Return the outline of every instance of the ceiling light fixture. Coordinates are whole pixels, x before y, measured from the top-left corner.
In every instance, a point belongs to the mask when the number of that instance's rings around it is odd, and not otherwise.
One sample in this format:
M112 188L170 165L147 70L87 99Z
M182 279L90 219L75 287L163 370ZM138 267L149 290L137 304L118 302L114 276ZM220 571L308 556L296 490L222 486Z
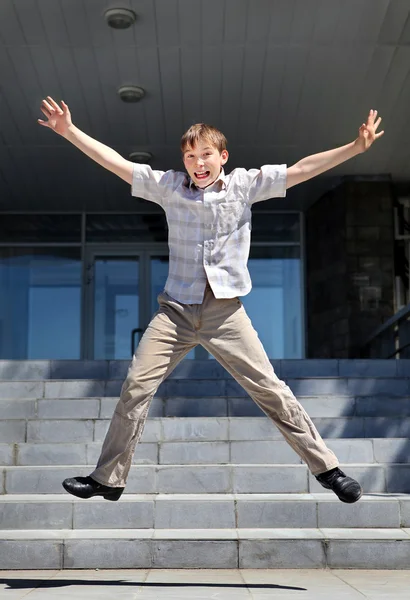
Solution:
M133 162L138 163L144 164L148 163L153 159L153 155L149 152L143 151L134 151L129 154L129 160Z
M113 8L105 11L104 16L106 21L109 26L115 29L124 29L128 28L135 23L136 19L136 14L133 10L121 8Z
M144 89L138 86L130 85L124 85L118 89L118 93L120 97L123 101L128 103L137 102L144 97L145 93Z

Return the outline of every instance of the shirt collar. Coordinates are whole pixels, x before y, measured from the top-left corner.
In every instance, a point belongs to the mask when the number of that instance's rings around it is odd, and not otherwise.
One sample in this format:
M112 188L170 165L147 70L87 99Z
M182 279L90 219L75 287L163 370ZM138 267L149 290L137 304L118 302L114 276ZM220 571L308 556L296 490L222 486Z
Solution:
M207 187L211 187L217 183L219 180L221 183L221 185L225 190L227 186L226 180L226 176L223 167L218 177L211 186L207 186ZM191 190L194 189L199 189L189 176L187 174L187 185Z

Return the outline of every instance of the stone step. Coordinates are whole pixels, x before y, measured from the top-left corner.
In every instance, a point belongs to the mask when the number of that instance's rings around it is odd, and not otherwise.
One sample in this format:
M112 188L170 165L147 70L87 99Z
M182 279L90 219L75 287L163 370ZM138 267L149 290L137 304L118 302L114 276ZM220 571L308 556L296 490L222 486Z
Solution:
M168 441L181 441L194 438L208 441L210 435L217 439L228 439L242 441L283 440L282 434L265 415L258 417L202 417L149 417L146 423L143 436L144 442ZM0 443L87 443L103 441L109 426L110 418L100 419L39 419L18 418L0 420ZM404 438L409 436L410 426L410 417L312 417L313 422L323 438L360 438ZM210 434L210 430L217 432Z
M97 360L93 361L85 360L0 360L0 380L32 380L79 379L124 380L130 363L130 360ZM399 377L408 377L410 372L410 360L346 359L284 359L270 361L279 377L380 377L384 378ZM169 378L191 378L226 379L230 378L225 369L215 360L184 360L175 369Z
M197 441L190 439L186 441L163 441L141 442L137 445L132 464L157 464L161 465L184 464L273 464L302 464L301 459L284 440L274 441L270 440L260 441L250 439L242 441L229 441L222 439L210 441ZM0 444L0 466L78 465L96 465L103 445L100 441L87 443L63 443L59 442L49 443L36 442L32 443ZM325 440L328 447L335 452L339 460L344 463L382 464L397 463L410 464L410 440L406 438L371 439L331 439Z
M234 464L218 465L132 465L125 492L137 494L158 493L189 494L201 492L206 493L299 493L320 492L324 490L303 464L279 465ZM17 466L3 467L0 472L2 476L2 490L4 494L46 494L61 493L61 481L68 477L89 475L91 469L83 465L72 466ZM410 465L402 464L352 464L346 465L342 463L341 468L360 482L366 493L410 493Z
M286 382L296 396L377 396L400 397L410 396L410 378L406 377L394 377L388 378L378 377L314 377L286 378ZM0 380L0 398L6 399L17 398L64 398L115 397L119 396L122 385L122 380L81 379L77 380ZM233 379L199 379L189 378L185 379L169 378L159 386L157 395L162 398L173 398L178 397L197 398L210 397L243 398L248 396L244 389Z
M12 398L0 400L0 412L2 420L32 419L72 419L74 414L77 418L94 420L111 418L118 401L118 397L96 398L89 397L85 398ZM299 401L311 417L322 418L359 417L410 417L410 396L399 397L377 396L318 396L298 396ZM170 398L155 397L150 406L150 417L173 416L177 417L184 413L186 417L205 416L211 412L216 416L238 416L265 415L250 398L182 398L178 397Z
M307 529L191 529L67 530L24 530L0 532L0 563L3 569L67 569L174 568L183 569L192 568L235 569L239 568L348 569L410 569L410 528L378 529L339 529L335 528Z
M123 495L119 502L108 502L100 497L85 501L69 495L8 495L0 497L0 530L35 529L189 529L262 528L330 528L389 528L410 527L410 495L393 496L373 495L365 496L355 505L342 504L332 493L322 494L204 494L182 495L163 494L151 495Z

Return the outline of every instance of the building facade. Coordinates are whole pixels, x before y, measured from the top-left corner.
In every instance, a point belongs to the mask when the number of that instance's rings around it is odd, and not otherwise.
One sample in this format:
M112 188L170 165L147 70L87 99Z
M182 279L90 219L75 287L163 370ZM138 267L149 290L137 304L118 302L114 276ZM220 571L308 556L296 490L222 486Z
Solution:
M103 0L64 2L9 0L0 4L0 358L20 360L53 359L128 359L156 308L156 296L165 284L168 264L167 227L161 208L131 197L123 182L99 167L64 140L39 124L41 100L48 95L66 101L76 126L130 160L148 160L154 169L182 169L179 138L196 121L214 124L228 137L229 167L258 168L264 164L294 164L304 157L352 142L371 108L379 110L387 134L371 150L314 179L290 190L287 197L260 203L254 209L249 267L254 290L242 299L270 358L360 357L365 343L374 330L409 303L410 213L409 152L405 142L410 126L407 116L410 99L410 7L408 3L384 0L343 3L338 0L285 2L241 0L211 0L212 19L208 18L210 2L177 0L128 1L122 7ZM200 347L188 357L209 357Z
M157 296L164 286L168 270L167 224L163 210L149 202L137 200L135 213L3 213L0 222L0 359L128 359L157 307ZM243 300L269 356L273 358L300 358L304 356L304 301L303 218L300 212L277 212L262 205L253 215L253 239L248 266L253 280L253 290ZM207 356L201 347L190 353L189 358L203 358Z

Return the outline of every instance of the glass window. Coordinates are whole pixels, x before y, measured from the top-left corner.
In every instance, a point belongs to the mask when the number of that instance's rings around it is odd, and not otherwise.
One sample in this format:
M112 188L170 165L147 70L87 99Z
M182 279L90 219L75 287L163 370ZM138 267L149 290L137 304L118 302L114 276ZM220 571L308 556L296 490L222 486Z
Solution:
M151 309L152 315L158 308L157 297L164 289L168 274L169 262L169 255L159 256L151 257ZM186 356L185 359L195 359L199 348L191 350Z
M168 254L163 256L159 256L151 257L151 313L154 314L158 307L157 297L164 289L168 274L169 264L169 258Z
M133 329L139 329L139 304L140 300L139 261L138 257L127 257L96 257L94 268L94 359L125 359L131 357L131 338ZM139 335L135 338L137 344L140 332L134 332Z
M251 247L248 265L253 285L252 291L241 299L269 357L273 359L302 357L302 317L300 249L297 245L293 247Z
M67 249L59 248L48 249L40 248L0 248L0 358L11 359L80 359L81 297L81 262L80 249L74 248Z
M0 220L0 239L2 243L81 243L81 215L59 214L2 214Z
M166 242L168 238L168 233L167 224L164 211L159 213L141 214L124 214L120 215L100 214L88 214L86 220L86 242Z

